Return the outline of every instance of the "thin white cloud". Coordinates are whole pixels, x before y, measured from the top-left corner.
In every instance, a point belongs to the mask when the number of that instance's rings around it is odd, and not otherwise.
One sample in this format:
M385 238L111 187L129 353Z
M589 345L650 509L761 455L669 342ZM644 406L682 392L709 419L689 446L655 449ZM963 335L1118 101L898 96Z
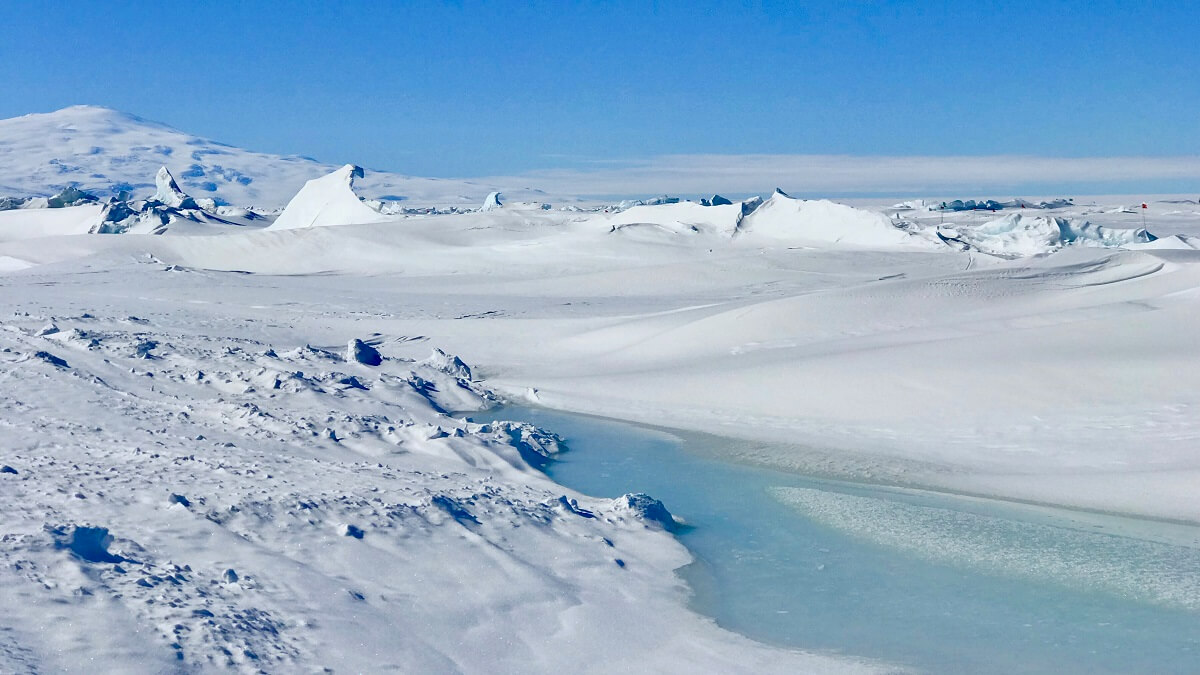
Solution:
M541 170L514 177L486 179L498 183L518 182L558 194L613 195L664 193L693 194L718 192L737 193L759 192L776 186L801 193L894 193L931 194L957 190L994 191L1042 185L1067 186L1114 185L1138 183L1200 180L1200 156L1067 158L1020 156L935 156L879 157L831 155L669 155L592 168Z

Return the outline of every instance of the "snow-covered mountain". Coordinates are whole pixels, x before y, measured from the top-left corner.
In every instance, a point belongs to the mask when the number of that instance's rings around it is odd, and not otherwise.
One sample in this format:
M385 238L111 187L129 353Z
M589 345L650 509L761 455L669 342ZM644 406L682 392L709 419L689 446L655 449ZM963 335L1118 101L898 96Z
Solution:
M272 208L282 206L309 180L329 173L338 167L308 158L253 152L183 132L166 125L104 107L74 106L49 113L31 114L0 121L0 196L50 196L71 185L106 197L125 190L142 199L152 196L156 188L153 179L161 165L168 167L186 192L198 198L213 198L222 203ZM415 177L385 172L370 171L355 185L364 197L400 201L413 205L479 205L490 192L500 190L516 199L546 200L543 192L514 185L492 185L460 180Z

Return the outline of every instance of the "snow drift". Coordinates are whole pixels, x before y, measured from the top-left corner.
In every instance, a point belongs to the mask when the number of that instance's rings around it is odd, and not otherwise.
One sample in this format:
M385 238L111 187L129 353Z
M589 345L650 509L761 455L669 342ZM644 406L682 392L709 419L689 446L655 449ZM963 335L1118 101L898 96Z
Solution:
M634 206L606 217L605 221L609 226L611 231L621 231L629 228L648 227L676 233L703 233L733 237L742 219L742 204L730 204L718 206L706 206L692 202L680 202L672 204Z
M738 230L739 236L756 242L769 241L813 245L837 245L856 248L875 249L910 248L932 248L936 245L928 239L917 236L895 226L889 218L882 213L860 209L824 200L808 200L792 198L777 190L769 199L742 220Z

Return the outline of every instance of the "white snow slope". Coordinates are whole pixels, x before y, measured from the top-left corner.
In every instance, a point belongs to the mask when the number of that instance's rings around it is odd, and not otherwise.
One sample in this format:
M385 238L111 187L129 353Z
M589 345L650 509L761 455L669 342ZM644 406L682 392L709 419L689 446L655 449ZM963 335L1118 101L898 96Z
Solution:
M1070 239L1061 235L1131 224L1127 212L1084 207L1054 212L1059 236L1017 259L1041 224L986 225L973 214L924 216L897 227L875 212L776 195L757 208L671 204L614 214L557 212L506 206L482 212L337 225L338 213L317 208L321 227L257 230L231 228L216 236L86 235L53 220L0 223L0 608L0 671L88 670L98 664L125 672L217 671L508 672L828 672L886 670L888 666L755 645L686 610L687 590L672 573L689 555L648 513L558 487L532 467L557 449L552 438L520 424L477 425L445 413L488 406L495 392L545 405L721 435L731 458L840 477L1200 523L1200 421L1200 253L1193 246L1200 209L1178 204L1147 223L1163 240L1120 234ZM988 243L998 257L942 243L939 227ZM348 195L350 170L331 191Z
M152 195L156 188L153 178L159 166L167 166L187 193L197 198L214 197L234 205L281 208L309 179L331 172L338 167L300 156L283 156L253 152L182 132L166 125L107 108L92 106L74 106L60 110L0 120L0 196L51 196L69 184L107 197L124 187L143 199ZM545 201L547 194L524 186L478 184L470 181L414 177L374 171L359 185L366 197L400 200L415 206L477 206L489 192L500 189L514 198Z

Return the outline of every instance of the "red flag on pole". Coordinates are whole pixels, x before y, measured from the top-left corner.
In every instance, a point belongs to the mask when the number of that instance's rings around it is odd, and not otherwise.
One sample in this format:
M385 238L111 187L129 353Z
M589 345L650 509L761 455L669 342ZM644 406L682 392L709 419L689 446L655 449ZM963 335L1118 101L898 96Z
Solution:
M1144 209L1148 209L1148 204L1144 202L1141 204L1141 208Z

